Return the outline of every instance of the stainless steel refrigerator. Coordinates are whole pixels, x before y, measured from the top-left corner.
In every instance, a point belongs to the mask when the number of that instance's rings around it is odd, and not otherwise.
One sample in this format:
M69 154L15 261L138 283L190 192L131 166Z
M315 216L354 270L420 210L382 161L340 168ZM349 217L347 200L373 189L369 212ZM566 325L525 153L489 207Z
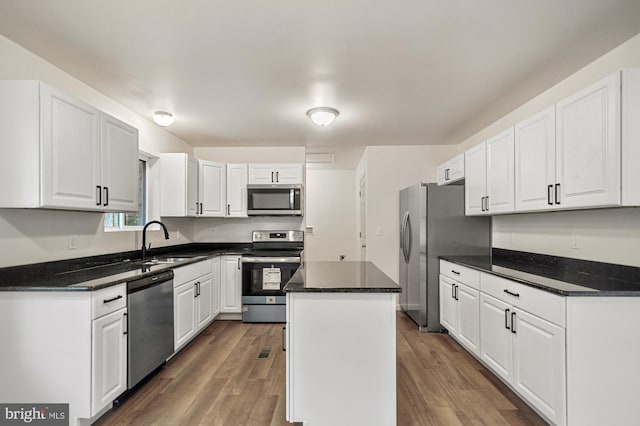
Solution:
M400 232L399 279L402 290L399 303L402 310L408 314L418 325L421 331L435 332L442 331L439 318L439 256L448 255L491 255L491 218L486 216L465 216L464 201L464 185L439 186L434 183L420 183L400 191Z

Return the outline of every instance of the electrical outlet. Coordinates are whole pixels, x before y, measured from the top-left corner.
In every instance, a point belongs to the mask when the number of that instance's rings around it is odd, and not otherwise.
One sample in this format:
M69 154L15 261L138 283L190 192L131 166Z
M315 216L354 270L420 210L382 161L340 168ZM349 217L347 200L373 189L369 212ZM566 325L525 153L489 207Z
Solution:
M578 236L575 234L573 234L572 237L572 249L576 249L576 250L580 249L580 244Z
M75 235L70 235L68 239L68 248L69 250L73 250L77 249L77 236Z
M515 243L514 242L514 240L515 236L513 232L511 232L510 234L509 232L508 238L508 242L511 244Z
M378 236L382 236L383 234L383 227L379 225L376 228L376 235Z
M269 304L274 304L276 303L276 299L275 296L267 296L266 299L266 303Z

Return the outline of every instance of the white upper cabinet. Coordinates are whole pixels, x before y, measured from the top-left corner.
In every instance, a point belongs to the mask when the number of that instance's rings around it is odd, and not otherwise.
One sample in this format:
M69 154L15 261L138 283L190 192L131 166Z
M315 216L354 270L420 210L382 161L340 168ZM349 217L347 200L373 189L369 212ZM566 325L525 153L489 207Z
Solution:
M556 182L555 163L556 153L555 142L555 105L514 126L515 128L515 211L531 211L552 209L554 205L554 190Z
M198 186L199 216L214 217L224 217L226 214L226 165L223 163L202 160L198 160L199 165Z
M556 169L557 173L558 197L555 202L563 208L569 208L615 206L621 204L620 181L620 86L620 73L616 73L556 104L556 144L557 160Z
M247 164L227 164L227 206L226 217L247 217L247 190L248 168Z
M451 159L445 163L437 167L436 172L436 180L438 185L444 185L460 181L465 178L464 153Z
M103 205L111 211L134 211L138 210L139 187L138 142L138 130L102 112L101 119L102 145L101 143L102 157L101 180L103 188Z
M465 151L465 215L476 215L485 214L486 186L487 188L486 173L486 143L483 142Z
M487 171L487 191L485 205L485 212L492 214L514 212L514 129L510 128L492 138L490 138L486 141Z
M249 171L248 184L264 184L268 185L277 184L303 184L303 163L282 163L268 164L257 163L248 165Z
M471 148L465 152L465 215L483 215L514 212L514 133L512 127L505 131Z
M198 160L184 153L160 154L161 167L160 172L161 216L172 217L195 217L200 211L200 206L198 198Z
M38 81L0 81L0 127L4 132L0 144L3 154L0 160L0 207L11 208L29 208L38 207L81 210L108 211L136 211L138 203L138 134L137 130L83 102Z

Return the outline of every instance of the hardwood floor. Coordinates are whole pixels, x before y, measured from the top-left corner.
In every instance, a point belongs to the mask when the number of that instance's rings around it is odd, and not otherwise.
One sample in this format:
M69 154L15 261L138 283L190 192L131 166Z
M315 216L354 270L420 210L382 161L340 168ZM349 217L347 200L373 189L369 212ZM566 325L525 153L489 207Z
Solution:
M285 355L281 348L282 324L246 324L236 321L216 321L175 357L149 381L119 407L106 414L96 424L107 425L288 425L285 419ZM397 341L398 425L465 425L469 424L490 425L544 425L544 421L519 399L504 385L447 335L419 333L412 321L402 313L397 314ZM271 347L272 351L268 359L256 359L262 347Z

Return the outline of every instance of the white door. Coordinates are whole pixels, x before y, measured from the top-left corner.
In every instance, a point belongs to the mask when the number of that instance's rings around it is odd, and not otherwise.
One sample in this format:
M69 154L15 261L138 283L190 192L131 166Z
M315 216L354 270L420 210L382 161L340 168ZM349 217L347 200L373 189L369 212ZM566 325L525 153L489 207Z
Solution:
M42 126L42 148L41 203L43 207L53 207L100 210L102 197L100 162L100 111L82 102L44 84L41 84L40 102Z
M198 215L200 211L200 205L198 199L198 182L199 164L197 159L187 155L186 158L186 199L187 207L186 205L187 216L193 217Z
M275 183L282 184L303 184L303 163L280 163L275 165Z
M465 215L477 215L484 214L484 198L486 195L486 143L482 142L466 151L464 160L465 164Z
M451 335L457 335L457 306L455 298L455 281L452 280L444 276L440 275L439 280L439 292L440 314L440 324L447 329Z
M366 228L367 224L366 219L366 202L367 198L366 187L366 175L363 175L360 180L359 199L359 223L360 229L359 233L360 239L360 260L365 261L367 260L366 250L367 246L367 237Z
M102 204L106 210L121 212L134 212L138 211L139 183L138 144L138 130L104 113L101 113L101 156L102 164L101 169L103 193Z
M480 297L480 357L495 373L509 383L512 383L513 370L512 335L510 328L510 322L512 310L510 305L481 292Z
M195 303L195 289L194 282L188 282L174 289L174 348L176 351L194 335L196 330Z
M515 126L515 211L526 211L549 210L554 208L555 162L556 151L555 144L555 106L552 106Z
M557 123L556 148L557 156L556 173L560 196L558 201L561 208L609 206L620 205L620 194L620 74L617 73L556 104Z
M249 164L248 167L249 172L248 179L248 184L271 184L275 183L275 175L274 164Z
M212 261L212 315L213 317L217 316L220 312L221 290L221 266L220 257L215 257Z
M457 335L459 342L471 352L478 356L480 355L479 338L479 329L480 317L479 310L480 306L479 297L479 292L476 290L463 284L457 284L457 309L458 313L457 324Z
M127 389L127 354L126 315L127 310L124 308L92 321L92 376L91 415L95 415L114 400L118 396Z
M198 215L209 217L224 217L226 214L226 165L223 163L202 160L198 160L199 167L198 180L198 194L199 208Z
M221 313L241 313L241 270L240 257L236 256L224 256L222 258L221 299Z
M514 320L515 333L513 343L513 385L518 393L557 425L562 425L566 424L565 397L566 388L565 329L530 314L514 308L515 313Z
M512 127L486 141L487 171L487 199L485 206L490 214L509 212L514 212L514 129Z
M198 293L195 299L196 303L197 324L195 329L199 330L206 326L213 318L213 280L211 275L207 275L197 280L197 285L196 289Z
M227 164L227 189L226 194L227 206L226 217L247 217L247 193L246 191L248 175L248 169L247 164Z

